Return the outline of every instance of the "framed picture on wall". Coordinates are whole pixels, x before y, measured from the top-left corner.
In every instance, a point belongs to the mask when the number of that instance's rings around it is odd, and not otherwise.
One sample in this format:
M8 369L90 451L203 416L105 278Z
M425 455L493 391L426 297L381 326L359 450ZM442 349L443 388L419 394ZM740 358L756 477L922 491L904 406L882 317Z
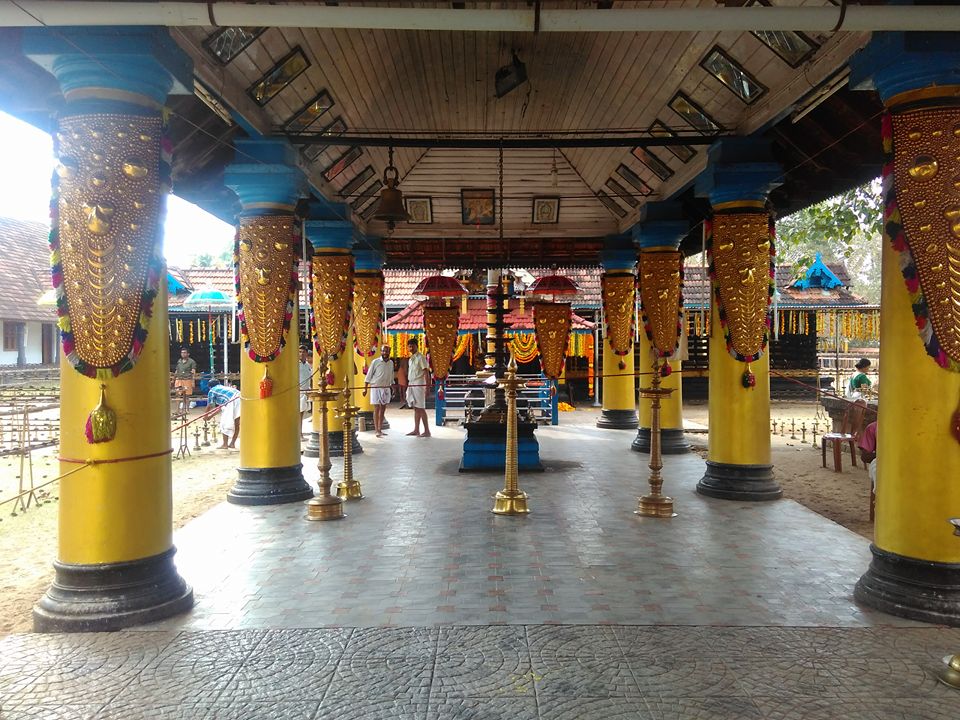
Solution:
M560 197L536 197L533 199L532 212L532 224L558 224Z
M409 218L408 223L413 224L432 224L432 201L430 197L405 197L405 205Z
M461 201L462 225L495 225L495 191L491 189L461 189Z

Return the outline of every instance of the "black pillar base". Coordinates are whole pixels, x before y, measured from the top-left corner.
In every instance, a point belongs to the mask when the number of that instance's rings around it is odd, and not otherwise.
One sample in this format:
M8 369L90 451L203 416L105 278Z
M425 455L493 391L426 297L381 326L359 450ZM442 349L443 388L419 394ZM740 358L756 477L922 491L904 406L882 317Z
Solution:
M132 561L93 565L77 565L54 562L55 578L51 587L34 608L33 616L35 632L83 632L112 631L164 619L189 610L193 605L193 591L179 575L173 562L175 549L171 548L162 554Z
M596 424L597 427L607 429L636 429L639 424L638 413L634 410L619 410L603 409L601 415Z
M698 493L706 496L723 499L745 501L765 501L779 499L782 495L782 490L773 478L772 465L747 465L718 463L707 460L705 474L696 487Z
M240 505L270 505L301 501L313 497L313 490L303 477L301 463L293 466L273 468L239 468L237 481L227 495L228 502Z
M856 600L873 608L892 615L927 622L960 627L960 564L926 561L895 554L871 545L873 557L869 568L856 585L854 595Z
M684 454L690 451L690 445L686 442L683 430L679 428L661 429L661 453L665 455ZM650 453L650 442L651 428L639 428L638 433L631 446L632 450L644 453Z
M308 440L304 443L301 450L301 454L307 457L318 458L320 453L319 437L319 433L312 430L309 434Z
M328 433L328 451L330 457L343 457L344 453L343 438L343 431L332 431ZM363 449L359 442L356 428L352 428L351 455L356 455L363 454Z

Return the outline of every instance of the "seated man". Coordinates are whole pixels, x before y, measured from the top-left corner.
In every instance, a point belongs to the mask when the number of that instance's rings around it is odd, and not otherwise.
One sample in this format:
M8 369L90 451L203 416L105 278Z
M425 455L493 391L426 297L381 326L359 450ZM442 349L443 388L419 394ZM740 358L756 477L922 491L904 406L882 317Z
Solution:
M222 444L218 447L222 449L235 448L240 430L240 418L241 402L239 390L225 385L218 384L211 387L208 393L208 408L221 407L220 426L222 438Z
M876 444L877 422L875 421L867 425L861 434L859 440L860 456L868 470L868 475L871 481L873 487L876 483Z

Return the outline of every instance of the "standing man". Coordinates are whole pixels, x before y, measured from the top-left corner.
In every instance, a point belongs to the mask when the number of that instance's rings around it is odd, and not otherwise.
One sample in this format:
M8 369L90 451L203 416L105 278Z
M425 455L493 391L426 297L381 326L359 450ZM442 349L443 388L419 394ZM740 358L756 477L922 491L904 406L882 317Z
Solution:
M376 437L383 437L385 434L382 429L385 414L385 410L391 399L394 382L394 369L393 362L390 357L390 349L388 345L382 345L381 354L370 363L365 376L365 386L363 392L365 397L372 386L371 401L374 407L374 426Z
M182 347L180 353L180 358L177 362L174 374L174 385L176 393L179 398L179 413L185 415L188 408L188 397L194 393L197 370L197 362L190 357L189 351L186 347Z
M425 406L427 385L430 381L430 370L426 359L423 354L419 352L419 343L417 339L413 338L408 341L409 356L407 375L409 384L407 389L406 398L407 405L414 409L415 428L408 435L412 436L431 437ZM424 429L422 434L419 429L422 419Z
M240 411L241 407L240 390L224 385L215 385L208 391L208 408L221 407L220 427L222 438L222 444L218 447L222 449L235 448L240 433Z
M309 410L309 403L307 392L311 389L312 371L309 354L309 347L305 345L301 345L299 349L299 407L301 418L300 432L302 441L306 439L303 435L303 425L306 415Z

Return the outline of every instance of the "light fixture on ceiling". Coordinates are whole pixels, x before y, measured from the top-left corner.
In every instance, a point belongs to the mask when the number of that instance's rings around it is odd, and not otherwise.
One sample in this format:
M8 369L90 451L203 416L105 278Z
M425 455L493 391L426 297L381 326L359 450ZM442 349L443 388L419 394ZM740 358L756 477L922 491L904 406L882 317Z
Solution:
M520 85L527 81L527 77L526 66L518 57L514 50L511 63L498 69L495 74L495 97L501 98L508 93Z
M388 148L388 164L383 173L383 182L384 186L373 218L386 222L388 229L392 231L395 227L396 223L409 220L409 216L404 205L402 191L398 190L399 180L399 173L393 162L393 146Z

